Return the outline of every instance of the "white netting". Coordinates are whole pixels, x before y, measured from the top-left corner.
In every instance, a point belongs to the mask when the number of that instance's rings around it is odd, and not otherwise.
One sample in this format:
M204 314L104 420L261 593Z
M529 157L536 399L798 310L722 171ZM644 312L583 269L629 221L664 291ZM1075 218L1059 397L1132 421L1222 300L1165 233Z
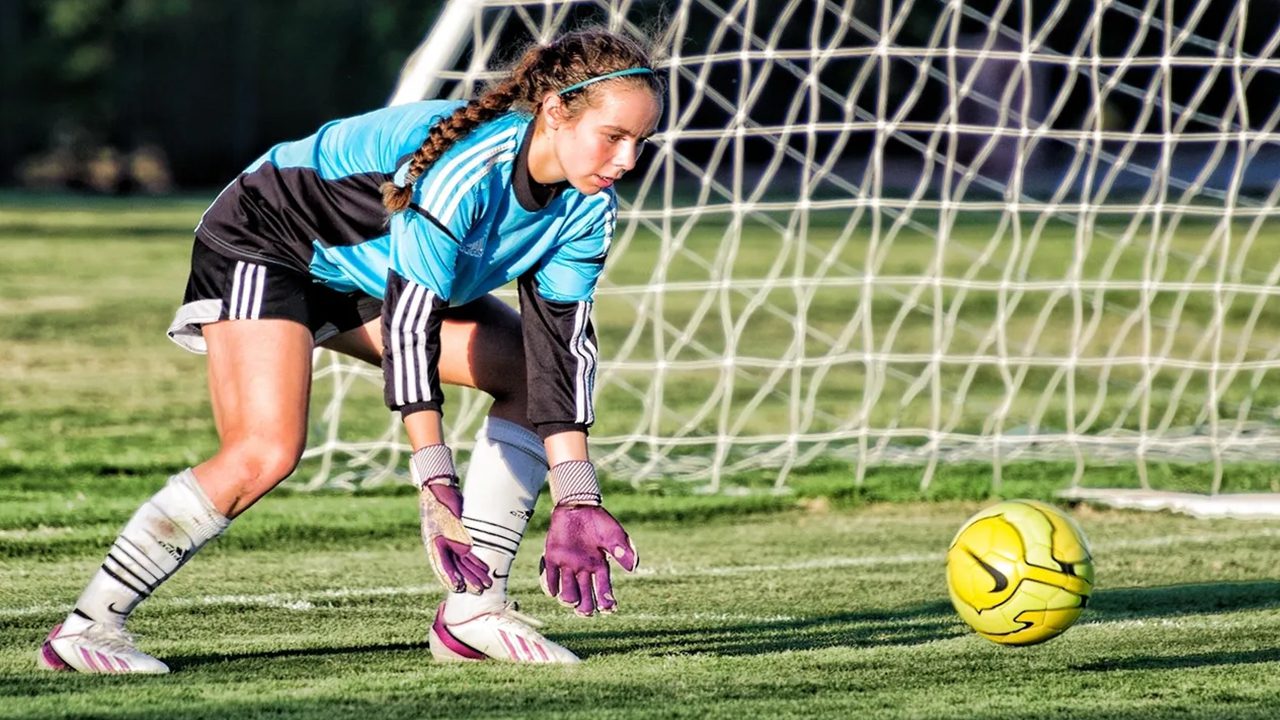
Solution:
M829 458L852 463L855 483L876 463L919 463L926 487L940 463L979 459L1001 469L1019 460L1074 460L1077 481L1089 463L1136 463L1144 483L1149 462L1201 462L1214 468L1202 489L1216 492L1231 463L1280 460L1280 243L1275 222L1280 110L1280 21L1272 6L1258 2L816 2L619 2L453 2L411 65L395 99L472 93L519 45L592 20L651 34L657 10L675 33L661 68L670 88L663 126L645 166L620 186L624 212L595 308L603 355L592 444L597 461L622 477L708 480L755 468L776 469L780 485L791 468ZM309 455L323 460L314 484L385 476L405 447L378 401L381 374L323 358L316 385L324 403ZM454 393L447 408L451 444L466 449L485 410L484 397ZM370 386L366 399L347 398L360 383Z

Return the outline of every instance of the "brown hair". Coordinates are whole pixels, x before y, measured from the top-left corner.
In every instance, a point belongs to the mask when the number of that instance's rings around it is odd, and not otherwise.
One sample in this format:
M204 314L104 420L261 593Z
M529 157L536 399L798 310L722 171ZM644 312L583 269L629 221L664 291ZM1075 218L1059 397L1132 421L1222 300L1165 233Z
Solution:
M590 28L564 34L545 46L535 45L523 52L504 78L433 126L421 146L413 153L407 175L401 185L388 180L381 185L384 206L393 214L407 208L412 198L414 184L434 162L455 143L480 125L513 108L533 112L547 95L597 76L623 69L652 67L651 53L629 38L602 28ZM648 89L661 101L663 94L661 80L656 74L646 73L612 78L594 83L562 95L566 117L573 118L594 104L602 86L623 84Z

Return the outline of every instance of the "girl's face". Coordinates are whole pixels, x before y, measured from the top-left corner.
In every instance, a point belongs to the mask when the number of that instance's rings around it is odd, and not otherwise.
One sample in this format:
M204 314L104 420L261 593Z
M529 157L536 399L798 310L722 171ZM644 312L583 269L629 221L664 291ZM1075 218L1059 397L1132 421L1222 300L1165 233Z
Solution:
M654 132L661 113L661 107L650 91L627 85L619 85L615 88L601 88L596 104L575 117L565 118L559 97L553 96L543 103L544 139L543 148L531 147L530 169L536 181L548 184L567 180L575 189L586 195L592 195L608 187L634 167L647 138Z

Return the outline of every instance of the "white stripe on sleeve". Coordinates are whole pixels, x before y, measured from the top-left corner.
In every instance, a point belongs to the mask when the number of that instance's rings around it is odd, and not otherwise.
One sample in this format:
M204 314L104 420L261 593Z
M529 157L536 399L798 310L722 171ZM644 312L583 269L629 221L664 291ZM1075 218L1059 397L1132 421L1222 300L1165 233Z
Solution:
M394 376L393 396L398 406L434 400L431 379L428 375L431 367L428 349L428 332L436 298L435 293L424 286L410 281L398 299L390 330L390 338Z
M415 380L417 373L415 347L412 331L422 307L423 286L410 282L400 300L407 306L401 325L394 330L398 333L402 352L398 366L402 379L404 391L403 397L397 399L400 404L419 402L418 384Z
M590 302L578 301L573 332L570 342L570 349L578 361L575 370L575 423L591 424L594 420L591 396L596 360L596 347L588 340L587 331L590 314Z
M391 343L391 360L393 364L394 399L397 405L406 405L404 398L405 391L403 369L403 350L401 344L401 334L399 329L403 322L407 304L408 292L400 294L393 316L389 336L386 340Z
M420 286L421 292L425 294L422 307L413 326L414 334L412 338L414 343L413 347L418 373L409 379L421 401L426 402L433 400L429 375L430 367L427 348L427 331L436 295L431 290Z

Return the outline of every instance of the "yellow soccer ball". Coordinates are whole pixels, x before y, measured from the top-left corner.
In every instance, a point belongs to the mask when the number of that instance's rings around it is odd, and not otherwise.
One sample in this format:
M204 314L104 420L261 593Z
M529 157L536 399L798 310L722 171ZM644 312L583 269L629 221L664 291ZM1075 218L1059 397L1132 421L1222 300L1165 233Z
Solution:
M984 638L1006 645L1031 645L1058 636L1079 618L1093 590L1094 570L1089 544L1075 520L1049 504L1030 500L1003 501L974 515L960 528L947 553L947 580L952 603L963 620Z

